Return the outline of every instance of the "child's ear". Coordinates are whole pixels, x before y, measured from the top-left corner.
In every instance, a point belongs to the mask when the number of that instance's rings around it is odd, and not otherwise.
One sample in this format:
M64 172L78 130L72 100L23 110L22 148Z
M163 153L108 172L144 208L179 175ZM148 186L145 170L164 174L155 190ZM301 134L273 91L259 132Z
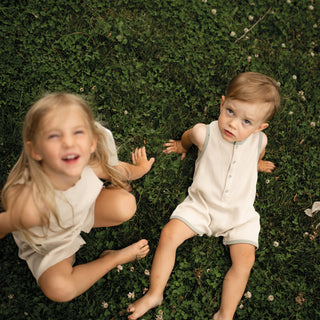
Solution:
M91 145L91 153L94 153L97 147L97 143L98 137L97 135L93 135L93 137Z
M269 125L268 123L262 123L255 132L257 132L265 130Z
M26 147L32 158L37 161L41 161L43 158L41 154L33 145L31 141L27 141L26 143Z
M220 106L220 111L221 111L226 99L225 98L224 94L223 96L222 94Z

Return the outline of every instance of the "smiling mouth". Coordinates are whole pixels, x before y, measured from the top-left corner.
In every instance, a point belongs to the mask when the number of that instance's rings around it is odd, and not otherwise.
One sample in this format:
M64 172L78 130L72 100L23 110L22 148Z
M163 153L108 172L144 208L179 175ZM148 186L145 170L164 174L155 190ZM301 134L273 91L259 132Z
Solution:
M71 161L75 160L79 158L79 155L67 155L65 158L64 156L62 160L65 161Z

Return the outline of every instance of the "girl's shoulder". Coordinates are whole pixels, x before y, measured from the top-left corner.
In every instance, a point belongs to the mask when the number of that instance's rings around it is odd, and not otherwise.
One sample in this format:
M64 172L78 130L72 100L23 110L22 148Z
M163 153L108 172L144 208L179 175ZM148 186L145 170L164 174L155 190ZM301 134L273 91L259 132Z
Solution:
M33 195L33 191L32 184L16 184L8 191L7 200L7 212L10 216L12 223L17 229L22 227L27 229L36 226L40 226L44 223L42 221L39 207L36 203Z

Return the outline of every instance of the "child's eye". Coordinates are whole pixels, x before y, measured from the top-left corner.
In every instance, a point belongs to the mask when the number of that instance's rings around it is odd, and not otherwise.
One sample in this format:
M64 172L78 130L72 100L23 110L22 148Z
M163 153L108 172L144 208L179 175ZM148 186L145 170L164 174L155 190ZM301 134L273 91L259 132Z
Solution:
M84 130L79 130L75 131L76 136L77 135L85 133L84 132Z
M57 134L50 134L49 136L48 134L48 139L54 139L59 137L59 135Z
M247 125L251 125L251 122L248 120L244 120L244 124Z
M226 110L229 115L233 115L234 114L233 110L229 109L226 109Z

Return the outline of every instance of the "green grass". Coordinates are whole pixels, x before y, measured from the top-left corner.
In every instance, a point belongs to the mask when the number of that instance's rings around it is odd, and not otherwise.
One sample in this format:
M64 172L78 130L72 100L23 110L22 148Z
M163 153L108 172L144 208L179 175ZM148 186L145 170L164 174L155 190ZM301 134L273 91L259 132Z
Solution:
M166 224L172 211L184 197L191 182L196 153L194 148L183 163L177 156L162 154L162 144L170 138L179 138L185 130L198 122L208 123L218 117L220 99L229 80L240 71L257 71L273 77L281 84L282 107L266 131L269 139L266 158L276 163L278 168L273 174L259 174L256 208L261 215L260 247L256 255L256 262L246 289L252 293L252 298L243 298L234 319L320 319L320 261L319 236L312 240L305 233L314 234L320 219L319 212L313 219L305 215L304 210L320 199L319 149L320 93L319 52L320 6L318 1L299 0L283 1L270 0L244 1L159 0L155 1L123 0L106 1L90 0L4 1L0 3L0 146L0 179L2 186L21 149L20 131L24 115L32 102L45 92L64 91L80 93L91 102L96 116L111 129L119 147L119 158L130 162L130 152L137 146L146 145L149 155L157 158L149 174L132 185L139 205L137 212L132 220L119 227L95 230L84 236L87 242L77 256L77 263L92 261L106 248L121 248L143 237L149 239L151 251L146 259L125 265L122 271L113 270L83 295L66 304L51 303L41 292L24 262L17 257L17 249L10 235L1 240L0 284L0 319L125 319L125 308L133 299L128 298L128 292L135 292L135 299L141 297L149 282L144 270L149 270L162 227ZM168 284L163 305L145 314L144 319L155 319L159 311L163 311L163 319L210 319L219 305L223 278L230 265L229 254L219 238L197 237L184 243L178 250L176 265ZM102 302L108 302L108 308L102 308ZM245 27L251 30L243 37ZM274 301L267 301L272 294Z

